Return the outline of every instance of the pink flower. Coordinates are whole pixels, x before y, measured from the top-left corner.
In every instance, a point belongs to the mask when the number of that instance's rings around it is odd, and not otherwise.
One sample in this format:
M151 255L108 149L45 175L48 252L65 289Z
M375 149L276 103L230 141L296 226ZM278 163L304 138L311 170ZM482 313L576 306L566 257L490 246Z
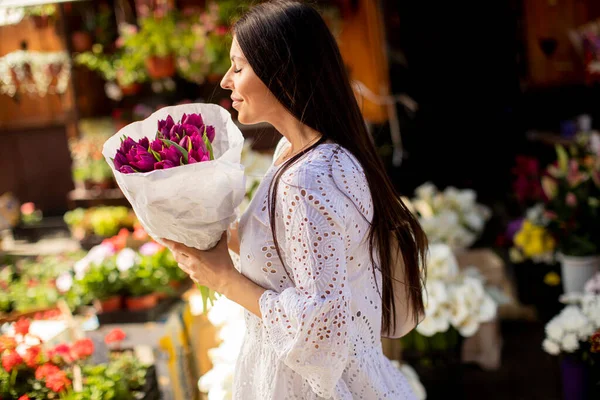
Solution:
M574 193L570 192L566 195L566 196L565 200L567 205L571 207L575 207L577 204L577 199Z
M22 214L27 215L29 215L35 212L35 204L32 202L28 202L22 204L20 209Z
M2 365L6 372L10 373L13 369L23 363L23 360L19 354L14 350L13 350L3 355L1 361Z

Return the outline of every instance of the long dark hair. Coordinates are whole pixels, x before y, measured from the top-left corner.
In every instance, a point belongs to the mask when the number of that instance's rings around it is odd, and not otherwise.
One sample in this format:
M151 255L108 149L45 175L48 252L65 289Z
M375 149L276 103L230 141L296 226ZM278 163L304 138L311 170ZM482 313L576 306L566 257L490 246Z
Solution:
M422 295L423 283L421 265L425 260L427 249L427 239L418 221L402 202L391 182L369 134L349 81L341 55L335 39L317 10L311 6L300 2L287 0L266 1L253 7L234 24L233 32L245 56L253 70L285 108L301 122L322 134L321 139L305 150L287 160L277 172L272 181L269 200L270 223L277 252L283 264L276 233L275 210L278 182L284 172L305 154L311 151L326 140L334 142L354 155L363 168L371 192L374 210L369 233L371 259L375 267L374 248L379 254L379 265L382 275L382 330L394 329L396 305L394 301L392 251L399 251L404 264L404 277L408 295L406 307L411 307L416 323L424 311ZM397 243L396 247L391 234L395 236Z

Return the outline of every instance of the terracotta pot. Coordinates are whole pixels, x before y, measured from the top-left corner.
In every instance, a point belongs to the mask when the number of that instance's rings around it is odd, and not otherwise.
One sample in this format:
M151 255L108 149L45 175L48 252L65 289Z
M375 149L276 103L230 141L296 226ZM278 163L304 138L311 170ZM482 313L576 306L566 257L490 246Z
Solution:
M122 304L123 300L122 296L116 295L118 296L113 296L104 300L100 301L101 308L101 312L110 312L114 311L119 310L122 308Z
M156 79L160 79L170 77L174 75L175 71L175 64L174 57L171 55L164 57L159 57L153 56L146 59L145 63L148 73L152 78Z
M125 85L119 85L123 95L124 96L134 95L140 92L142 86L138 83L131 83L133 84Z
M158 304L159 298L158 293L154 293L146 295L135 297L126 297L125 301L127 309L132 311L143 310L149 309L154 307Z
M91 35L87 32L77 31L72 34L71 38L74 51L79 52L83 52L91 49L93 44Z
M31 18L33 22L35 27L38 29L43 29L48 27L49 26L50 18L49 16L32 16Z

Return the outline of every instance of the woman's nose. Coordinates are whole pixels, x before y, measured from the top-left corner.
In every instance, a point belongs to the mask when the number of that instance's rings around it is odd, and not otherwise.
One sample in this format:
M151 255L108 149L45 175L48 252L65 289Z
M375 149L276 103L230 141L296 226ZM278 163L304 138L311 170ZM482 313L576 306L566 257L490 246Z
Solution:
M232 88L230 76L230 72L228 71L223 78L220 83L220 86L224 89L228 90L232 90Z

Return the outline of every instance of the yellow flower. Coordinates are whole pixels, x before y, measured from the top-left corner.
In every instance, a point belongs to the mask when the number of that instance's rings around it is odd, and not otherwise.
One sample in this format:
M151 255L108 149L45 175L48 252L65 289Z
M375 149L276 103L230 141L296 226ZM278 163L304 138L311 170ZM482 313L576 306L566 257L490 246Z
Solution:
M549 286L557 286L561 283L561 279L559 275L555 272L550 272L545 275L544 279L544 283Z
M515 246L520 249L524 256L528 258L535 256L544 254L553 251L555 247L555 241L545 228L534 224L526 220L517 234L515 235L514 240Z

